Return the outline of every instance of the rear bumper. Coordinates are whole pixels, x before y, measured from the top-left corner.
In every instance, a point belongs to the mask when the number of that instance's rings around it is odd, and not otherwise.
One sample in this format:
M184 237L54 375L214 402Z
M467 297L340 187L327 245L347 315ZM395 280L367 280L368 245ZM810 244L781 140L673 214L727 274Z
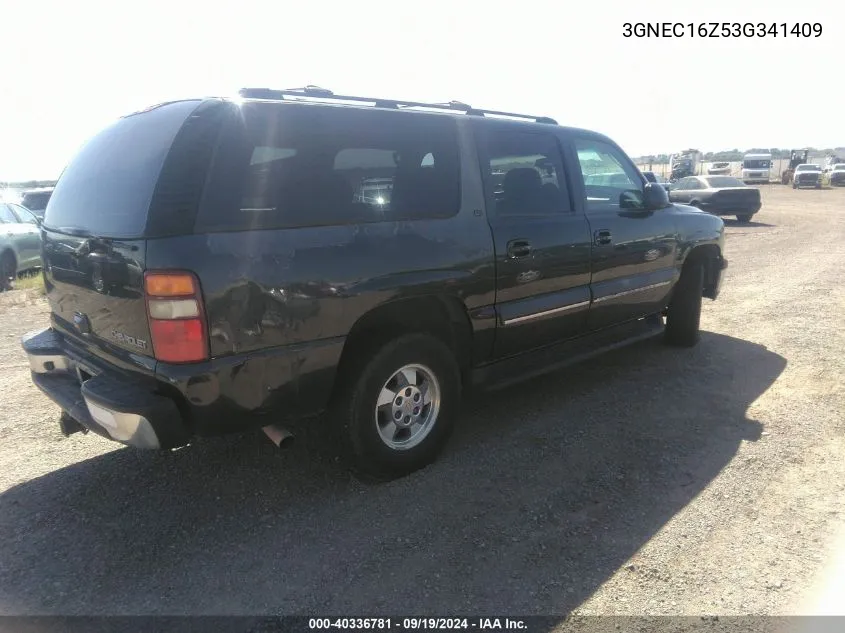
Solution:
M762 204L761 202L750 204L729 204L714 202L713 203L705 201L700 204L701 209L715 215L753 215L760 211Z
M170 448L187 444L193 436L221 435L265 426L269 422L292 422L324 410L332 390L337 367L345 339L340 338L280 347L214 359L201 363L179 365L152 361L152 367L133 366L124 358L119 364L105 355L98 355L96 345L75 339L55 326L24 337L22 344L29 360L33 382L52 400L84 428L124 444L146 448Z
M22 344L29 361L33 383L81 426L104 437L131 446L148 449L169 448L186 444L190 435L173 399L155 393L154 384L144 381L129 380L118 372L105 372L70 353L61 336L49 328L24 337Z

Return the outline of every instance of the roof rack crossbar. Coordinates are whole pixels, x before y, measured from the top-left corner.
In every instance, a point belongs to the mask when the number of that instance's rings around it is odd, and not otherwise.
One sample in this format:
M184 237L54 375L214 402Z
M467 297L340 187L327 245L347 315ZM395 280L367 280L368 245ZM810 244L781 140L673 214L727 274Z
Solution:
M285 97L290 97L290 100L309 99L327 100L369 104L374 107L395 109L404 108L421 108L462 112L471 116L483 116L506 117L532 120L539 123L558 124L553 118L548 117L474 108L467 104L457 101L451 101L447 103L434 103L343 95L337 95L328 90L313 86L308 86L304 88L292 89L244 88L239 91L240 97L268 100L286 100Z

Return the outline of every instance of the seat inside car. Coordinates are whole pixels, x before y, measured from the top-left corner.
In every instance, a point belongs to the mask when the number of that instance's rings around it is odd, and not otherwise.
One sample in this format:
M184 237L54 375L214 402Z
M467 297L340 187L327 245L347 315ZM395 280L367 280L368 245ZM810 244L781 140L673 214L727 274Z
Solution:
M544 201L545 197L541 177L535 168L515 168L508 171L503 182L503 196L497 207L499 213L506 215L529 214L542 212L546 205Z

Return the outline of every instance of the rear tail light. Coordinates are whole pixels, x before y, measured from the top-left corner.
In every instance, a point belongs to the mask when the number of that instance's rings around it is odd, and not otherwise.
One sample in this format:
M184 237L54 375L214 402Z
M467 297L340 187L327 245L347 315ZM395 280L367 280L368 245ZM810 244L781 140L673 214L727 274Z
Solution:
M208 347L202 299L198 281L193 274L185 272L163 272L147 271L144 278L147 310L155 359L175 363L185 363L208 360Z

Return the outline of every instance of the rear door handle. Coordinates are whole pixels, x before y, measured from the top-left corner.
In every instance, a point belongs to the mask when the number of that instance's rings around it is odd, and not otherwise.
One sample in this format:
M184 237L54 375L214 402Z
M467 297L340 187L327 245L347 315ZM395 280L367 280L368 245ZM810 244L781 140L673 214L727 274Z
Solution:
M507 253L509 258L521 258L530 255L531 251L531 244L526 240L513 240L507 243Z
M605 229L600 230L596 230L594 233L594 243L597 245L604 245L612 243L612 237L610 231Z

